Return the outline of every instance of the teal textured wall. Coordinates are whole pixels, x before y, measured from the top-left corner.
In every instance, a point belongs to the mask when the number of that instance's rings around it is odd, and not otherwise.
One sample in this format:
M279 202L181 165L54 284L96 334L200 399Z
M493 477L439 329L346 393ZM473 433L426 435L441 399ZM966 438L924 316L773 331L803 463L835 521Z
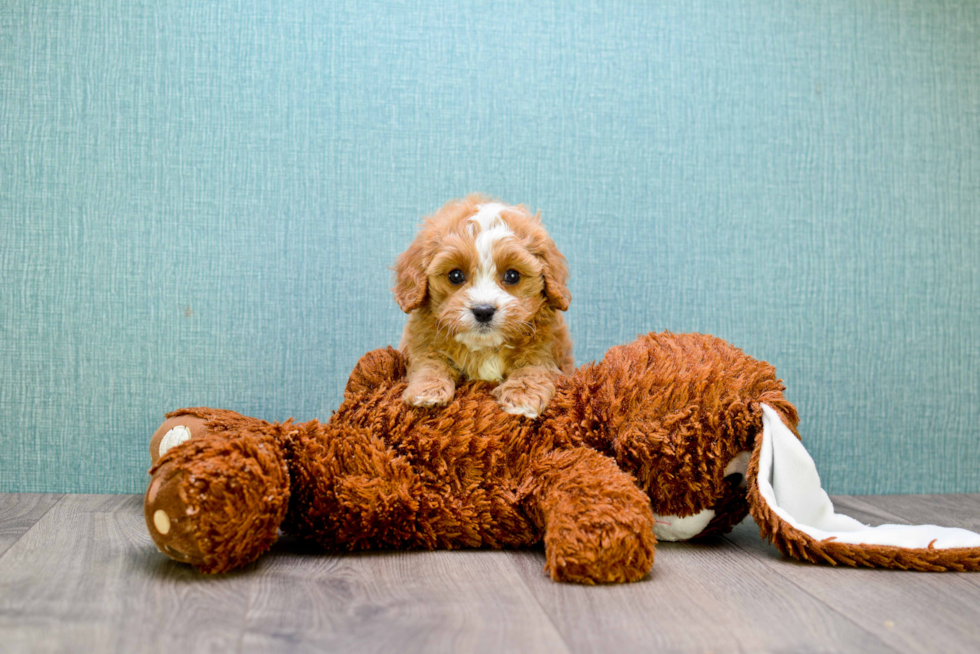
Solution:
M187 405L221 406L269 419L328 417L338 403L347 373L363 351L398 341L403 318L390 296L388 266L410 240L417 222L447 199L476 189L539 209L573 269L571 323L579 363L649 330L712 332L775 364L801 414L803 434L830 491L841 493L980 491L980 5L974 2L869 1L497 2L462 3L114 1L12 2L0 14L0 491L141 492L146 482L147 440L165 410Z

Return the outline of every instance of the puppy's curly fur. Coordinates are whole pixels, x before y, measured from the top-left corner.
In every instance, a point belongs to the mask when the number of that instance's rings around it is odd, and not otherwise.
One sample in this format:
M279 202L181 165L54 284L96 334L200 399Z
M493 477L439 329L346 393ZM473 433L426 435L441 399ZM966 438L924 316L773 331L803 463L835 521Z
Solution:
M453 397L457 383L464 379L500 382L493 393L504 412L537 418L554 395L557 375L573 371L572 342L562 315L571 300L567 285L568 270L565 260L541 224L540 214L532 214L523 206L508 206L481 195L471 195L462 200L452 200L426 220L415 240L395 262L395 299L409 316L399 348L408 358L408 386L402 398L414 407L446 405Z

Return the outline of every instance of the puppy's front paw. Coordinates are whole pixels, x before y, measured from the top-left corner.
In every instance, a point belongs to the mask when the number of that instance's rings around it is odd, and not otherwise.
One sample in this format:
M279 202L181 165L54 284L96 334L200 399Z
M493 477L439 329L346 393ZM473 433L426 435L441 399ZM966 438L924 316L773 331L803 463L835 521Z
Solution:
M537 418L547 406L555 392L555 384L549 380L538 380L525 377L518 379L513 378L505 381L496 387L492 392L502 410L509 414L520 415L530 418Z
M455 386L452 380L435 377L426 377L411 381L402 396L403 401L410 405L418 407L426 407L441 406L449 403L454 395Z

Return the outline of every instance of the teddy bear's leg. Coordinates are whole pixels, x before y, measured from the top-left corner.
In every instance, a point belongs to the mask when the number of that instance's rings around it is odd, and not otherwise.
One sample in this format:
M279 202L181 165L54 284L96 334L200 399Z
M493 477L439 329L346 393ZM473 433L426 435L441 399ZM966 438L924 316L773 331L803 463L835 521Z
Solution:
M546 554L546 570L555 581L569 581L589 584L636 581L647 575L653 564L655 543L654 522L648 497L637 488L632 477L621 471L613 460L589 448L576 448L546 454L533 465L521 487L521 494L534 521L543 529Z
M191 563L204 572L223 572L252 561L272 545L287 508L289 484L285 453L282 446L283 434L293 428L292 424L274 425L230 412L203 410L199 412L174 412L157 433L164 436L154 441L166 443L168 433L175 442L158 449L159 459L150 471L152 478L145 497L144 510L148 530L160 550L175 560Z

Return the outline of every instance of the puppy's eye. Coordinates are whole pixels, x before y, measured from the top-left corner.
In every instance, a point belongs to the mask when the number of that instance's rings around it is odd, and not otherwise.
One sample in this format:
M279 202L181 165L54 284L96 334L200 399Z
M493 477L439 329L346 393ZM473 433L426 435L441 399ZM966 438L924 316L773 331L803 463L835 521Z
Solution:
M448 278L451 283L455 285L462 284L465 280L465 276L463 272L459 269L454 269L448 273Z
M513 285L517 284L521 280L521 276L519 272L513 269L508 269L505 273L503 277L503 281L509 285Z

